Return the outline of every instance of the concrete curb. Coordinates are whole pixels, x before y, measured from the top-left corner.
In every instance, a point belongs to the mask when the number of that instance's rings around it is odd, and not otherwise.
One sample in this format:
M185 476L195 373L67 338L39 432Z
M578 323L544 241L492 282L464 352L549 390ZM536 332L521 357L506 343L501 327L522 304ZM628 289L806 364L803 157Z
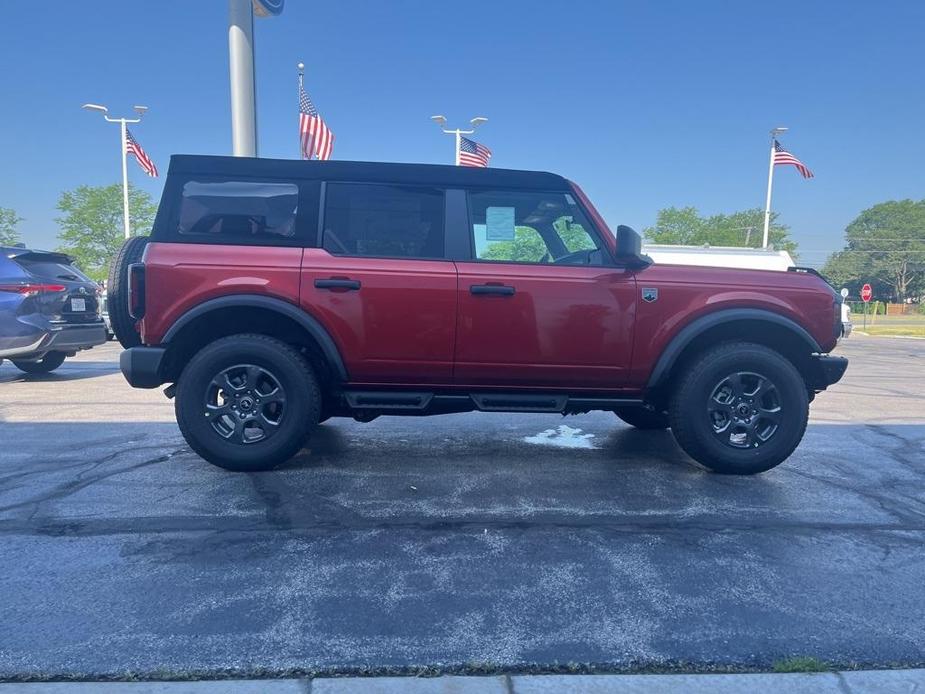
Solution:
M859 335L868 338L883 338L898 339L921 340L925 340L925 337L907 335L871 334L860 330L852 331L852 335Z
M364 678L331 678L275 680L226 680L174 682L66 682L44 683L0 683L0 694L361 694L547 694L563 692L579 692L583 694L738 694L742 692L773 692L779 694L904 694L925 690L925 669L853 671L825 673L698 674L632 675L542 675L473 677L451 676L428 678L398 677Z

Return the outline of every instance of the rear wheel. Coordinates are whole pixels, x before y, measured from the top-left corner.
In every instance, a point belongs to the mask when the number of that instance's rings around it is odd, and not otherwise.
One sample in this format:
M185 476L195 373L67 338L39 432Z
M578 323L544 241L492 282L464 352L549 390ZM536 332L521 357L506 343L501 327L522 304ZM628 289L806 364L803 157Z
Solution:
M660 430L668 428L670 425L667 413L650 410L640 407L632 408L619 409L615 411L616 415L624 422L638 429L645 430Z
M194 451L213 464L234 471L255 471L271 469L287 460L300 450L312 427L318 422L321 402L319 386L310 366L296 350L281 341L262 335L244 334L219 339L197 353L183 371L178 382L175 405L177 422L184 437Z
M129 315L128 294L128 267L133 263L140 262L145 248L148 242L148 237L139 236L130 238L124 242L110 267L107 290L107 303L112 332L125 349L141 345L141 341L139 333L135 326L135 320Z
M56 369L62 365L67 355L63 352L47 352L41 359L34 361L11 360L14 365L19 369L27 373L33 374L48 373Z
M727 474L753 474L771 469L789 457L803 437L808 419L808 398L805 384L800 374L790 361L778 353L764 346L750 343L726 343L708 350L687 367L686 374L675 391L670 404L669 419L673 433L680 446L694 459L716 472Z

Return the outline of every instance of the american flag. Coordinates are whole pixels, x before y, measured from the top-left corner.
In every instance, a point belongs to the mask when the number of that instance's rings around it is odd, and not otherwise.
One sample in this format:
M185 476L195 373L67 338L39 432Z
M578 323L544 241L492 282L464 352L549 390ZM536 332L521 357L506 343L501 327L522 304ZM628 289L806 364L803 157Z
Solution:
M128 129L126 129L126 143L125 141L126 154L134 155L139 165L149 177L158 177L158 171L155 165L132 135Z
M811 170L791 153L785 150L777 140L774 140L774 146L773 165L794 165L804 178L813 178L814 176Z
M459 165L473 167L488 167L492 152L487 147L465 137L460 136Z
M327 126L304 90L300 79L299 90L300 112L299 125L302 155L303 159L311 159L314 155L320 160L328 160L331 156L333 148L334 134Z

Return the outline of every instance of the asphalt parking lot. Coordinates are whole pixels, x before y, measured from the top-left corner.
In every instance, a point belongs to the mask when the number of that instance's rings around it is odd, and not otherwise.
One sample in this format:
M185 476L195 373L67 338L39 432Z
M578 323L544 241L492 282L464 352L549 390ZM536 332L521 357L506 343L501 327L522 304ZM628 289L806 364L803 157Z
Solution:
M764 668L787 656L809 655L843 666L925 665L925 341L855 336L839 350L853 360L844 381L816 399L806 439L788 463L759 477L735 478L708 474L685 457L667 432L637 432L604 413L579 416L472 414L427 418L381 418L367 425L336 419L321 426L308 448L285 468L271 473L234 474L212 467L188 451L173 421L172 404L158 391L132 390L117 371L118 350L112 343L69 360L52 376L26 377L6 362L0 372L0 678L237 675L437 671L632 670L651 668Z

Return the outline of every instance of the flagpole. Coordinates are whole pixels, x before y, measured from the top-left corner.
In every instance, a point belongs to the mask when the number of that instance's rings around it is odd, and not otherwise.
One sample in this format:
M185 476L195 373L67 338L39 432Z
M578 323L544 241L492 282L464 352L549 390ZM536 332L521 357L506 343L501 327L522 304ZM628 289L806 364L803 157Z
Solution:
M769 232L771 205L773 179L774 165L774 145L775 135L773 130L771 136L767 190L766 203L764 218L763 237L762 248L767 249L769 241Z
M303 89L304 63L300 62L297 64L298 72L299 94L300 100ZM301 126L300 124L299 143L299 159L303 158L302 146L301 141Z
M787 131L788 127L776 127L770 131L770 145L769 166L766 205L764 219L763 239L762 248L768 248L769 242L769 232L771 209L771 204L775 151L775 143L777 136Z
M454 164L459 167L460 164L460 158L461 138L462 132L458 127L455 131L455 159ZM469 132L475 132L473 131L466 131Z

